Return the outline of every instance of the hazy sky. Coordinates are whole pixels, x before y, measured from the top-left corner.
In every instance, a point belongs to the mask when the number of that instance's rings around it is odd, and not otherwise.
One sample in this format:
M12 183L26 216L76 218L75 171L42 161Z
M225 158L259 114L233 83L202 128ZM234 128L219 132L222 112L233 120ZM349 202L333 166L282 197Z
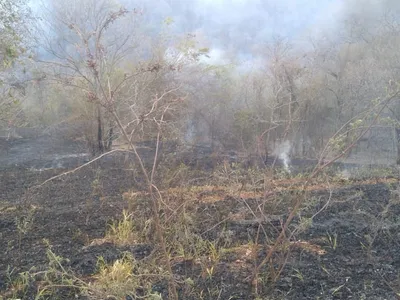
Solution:
M287 37L294 40L307 38L313 32L320 30L334 30L342 5L342 0L164 0L160 7L160 13L165 16L171 16L175 21L174 27L176 30L196 32L205 37L210 47L217 53L230 52L245 57L251 53L253 48L277 36ZM146 6L148 11L158 11L155 5L150 0Z
M293 35L293 30L297 33L311 26L325 26L334 21L336 14L341 6L341 0L163 0L169 5L165 7L164 14L168 13L177 18L179 24L192 29L197 28L204 28L217 30L222 28L228 31L236 31L248 33L253 35L270 33L277 34ZM150 0L147 8L157 10Z
M124 0L123 3L130 8L141 6L145 13L147 22L157 27L164 18L171 17L174 21L172 27L175 32L192 32L197 34L207 46L213 49L214 55L223 55L224 52L245 57L249 55L255 46L264 43L274 37L281 36L296 40L306 38L313 32L324 29L333 31L343 0L144 0L140 1Z
M119 0L123 5L131 9L136 8L143 8L146 26L154 32L158 31L164 19L170 16L174 21L171 27L175 33L196 33L205 46L212 49L214 58L231 55L245 58L250 56L256 45L260 45L277 36L286 37L293 40L304 39L319 30L334 30L337 18L340 14L343 0ZM30 0L34 7L43 0Z

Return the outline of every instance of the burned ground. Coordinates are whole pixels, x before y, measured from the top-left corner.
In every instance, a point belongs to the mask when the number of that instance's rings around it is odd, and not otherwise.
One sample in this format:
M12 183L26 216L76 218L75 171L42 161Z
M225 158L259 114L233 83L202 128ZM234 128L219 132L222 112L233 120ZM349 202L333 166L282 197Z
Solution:
M333 179L328 183L312 182L305 207L297 216L289 229L294 235L273 257L276 270L283 266L282 273L274 284L269 268L262 268L258 290L261 299L398 299L400 291L400 204L397 177L365 180L349 180ZM0 287L6 300L10 298L13 279L22 271L36 272L49 268L46 250L50 245L53 252L64 259L62 264L77 276L87 280L98 271L98 260L100 256L110 265L128 252L140 262L154 255L154 244L151 238L145 237L129 245L118 245L104 238L108 224L120 218L123 209L129 209L130 205L123 195L140 192L140 175L134 168L99 162L41 185L45 180L67 170L63 168L38 171L28 166L6 167L0 173L0 227L1 233L0 254ZM257 190L247 191L221 186L176 187L164 193L170 202L188 201L186 214L188 219L187 223L177 222L171 230L171 247L180 242L192 255L181 256L174 252L171 259L182 299L255 299L251 278L255 264L263 259L286 218L303 177L292 179L275 179L270 197ZM199 243L211 242L218 246L218 257L212 257L209 251L203 261L199 249L190 246ZM153 280L152 289L167 297L167 289L164 280ZM34 299L38 284L33 283L20 297L26 299ZM60 292L50 299L70 299L71 295ZM145 220L146 211L134 211L137 220ZM190 236L180 235L184 231L190 230Z

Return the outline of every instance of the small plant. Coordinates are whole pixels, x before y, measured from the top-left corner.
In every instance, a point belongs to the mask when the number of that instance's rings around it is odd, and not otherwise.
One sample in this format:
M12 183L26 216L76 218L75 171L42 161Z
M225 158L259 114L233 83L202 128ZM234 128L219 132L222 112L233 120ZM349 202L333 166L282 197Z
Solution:
M31 229L33 225L34 221L34 214L36 210L36 207L32 206L31 206L27 213L22 215L23 216L17 216L15 219L15 223L17 228L18 234L18 241L19 247L20 249L21 245L22 236L26 235Z
M303 282L304 281L304 277L300 270L298 269L294 269L295 273L293 274L293 278L294 277L298 279Z
M131 254L125 253L122 257L111 264L107 264L101 256L97 263L97 273L87 281L82 280L70 269L64 266L67 260L53 252L48 241L44 241L48 248L46 252L48 260L48 265L45 271L36 272L33 268L30 271L19 273L15 280L10 280L13 276L14 270L8 269L9 286L6 299L12 299L25 298L32 291L31 287L35 287L36 295L29 295L34 297L35 300L47 299L73 299L82 296L89 300L106 299L162 299L160 295L151 291L152 284L154 283L154 279L159 280L168 276L161 268L155 266L154 261L146 267L142 266L139 262L135 260Z
M82 232L82 230L78 228L78 229L73 232L72 240L76 242L81 243L85 245L87 245L91 242L89 242L89 237L87 233Z
M93 288L99 291L103 294L113 295L119 299L122 299L128 296L132 296L136 293L135 289L140 286L137 278L133 276L133 272L135 265L135 261L133 257L128 255L124 255L122 259L117 260L111 265L107 265L103 258L101 256L98 260L97 266L98 268L98 272L95 276L96 281L92 285Z
M206 269L205 269L207 274L207 278L210 280L212 279L214 272L214 266L210 266L212 267L206 267Z
M336 250L338 244L337 243L337 233L332 234L332 235L328 233L327 234L326 241L327 241L330 247L334 250Z
M341 285L337 287L333 288L330 290L332 295L334 295L339 294L340 290L346 285L344 284Z
M331 274L326 267L326 265L325 267L322 263L321 265L321 269L328 275L332 275Z
M123 257L108 265L102 257L99 258L97 264L97 274L93 276L94 281L89 286L92 293L97 296L90 298L93 299L103 299L107 296L107 299L146 299L151 300L162 299L160 294L152 291L152 285L154 284L154 280L158 280L167 276L167 274L161 267L155 266L154 261L149 265L144 266L129 253L125 253Z
M296 227L296 231L302 233L306 231L311 227L313 222L312 218L302 217L300 215L300 219L297 229Z
M26 296L34 296L34 300L47 299L52 296L59 296L62 291L63 296L71 298L86 290L86 283L81 280L77 277L69 270L62 265L65 261L65 259L57 255L51 250L51 246L47 240L44 241L48 248L46 252L48 260L48 267L45 271L36 272L34 267L29 270L18 274L15 279L11 281L13 270L8 272L9 286L7 293L13 296L5 299L16 299L21 298L25 299ZM36 290L36 294L32 294L33 289Z
M12 270L9 265L6 272L8 291L9 296L11 296L11 299L16 299L20 297L24 297L27 295L29 287L30 287L32 279L29 273L30 272L24 272L20 273L14 278L13 279L15 270L14 267ZM0 297L0 299L4 299L1 296Z
M216 244L212 242L208 242L207 248L207 252L208 252L206 257L207 261L202 263L203 272L203 276L210 280L211 280L215 272L215 268L219 262L220 261L221 251Z
M209 248L208 246L209 252L209 259L213 262L218 262L220 258L220 251L215 243L211 242L209 242Z
M106 239L110 240L114 243L120 245L128 245L137 242L137 236L135 233L135 225L133 220L133 216L124 210L122 214L122 219L114 222L110 224L108 230L106 234Z
M104 195L104 190L103 185L101 181L101 170L97 168L95 178L92 182L91 185L91 198L95 200L95 201L100 202ZM88 206L90 206L92 204L90 199L88 202Z

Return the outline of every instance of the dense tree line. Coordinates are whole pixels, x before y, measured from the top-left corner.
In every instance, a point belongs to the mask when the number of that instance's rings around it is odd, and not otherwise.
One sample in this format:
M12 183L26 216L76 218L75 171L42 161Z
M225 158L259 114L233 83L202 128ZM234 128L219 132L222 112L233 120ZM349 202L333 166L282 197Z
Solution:
M396 1L387 1L382 4L369 1L370 7L377 6L379 10L357 10L351 1L348 5L348 13L344 13L334 34L328 32L307 36L301 44L281 36L261 42L250 50L257 59L245 64L236 63L234 56L228 59L229 63L209 63L212 50L208 48L207 36L190 32L194 27L188 26L187 32L173 31L174 18L166 18L162 24L149 24L152 12L139 9L128 10L116 1L74 0L67 1L47 0L33 17L25 1L2 0L0 15L3 24L1 32L2 90L0 117L1 127L8 127L10 120L24 126L69 129L62 131L72 137L85 139L89 150L95 155L110 150L114 141L123 134L116 121L115 115L132 141L155 139L159 121L169 125L163 130L162 138L178 140L192 144L207 144L216 149L233 149L250 154L268 155L288 141L292 155L316 158L334 134L346 124L351 127L338 143L351 138L354 131L361 130L370 116L360 115L377 101L396 91L398 87L400 63L397 50L400 45L399 6ZM385 109L377 125L395 133L400 119L399 102L393 101ZM27 24L36 30L26 31ZM10 71L17 75L10 78Z

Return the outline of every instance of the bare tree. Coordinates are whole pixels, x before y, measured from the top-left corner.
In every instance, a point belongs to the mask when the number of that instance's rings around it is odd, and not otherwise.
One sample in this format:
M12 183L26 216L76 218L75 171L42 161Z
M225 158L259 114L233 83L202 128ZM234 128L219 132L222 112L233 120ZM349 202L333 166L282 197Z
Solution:
M138 42L135 29L136 19L140 17L138 12L134 11L130 12L111 1L71 1L66 6L64 1L53 0L50 7L44 7L44 9L53 11L53 16L44 19L43 30L48 31L44 37L44 47L53 59L39 60L45 64L51 80L64 86L80 91L80 97L87 101L88 113L83 117L88 118L93 125L87 137L93 155L103 153L111 148L115 125L108 111L108 106L116 103L120 103L119 94L122 88L138 74L124 74L122 66L126 57L132 54ZM127 25L128 20L132 30L122 35L115 35L123 25Z

